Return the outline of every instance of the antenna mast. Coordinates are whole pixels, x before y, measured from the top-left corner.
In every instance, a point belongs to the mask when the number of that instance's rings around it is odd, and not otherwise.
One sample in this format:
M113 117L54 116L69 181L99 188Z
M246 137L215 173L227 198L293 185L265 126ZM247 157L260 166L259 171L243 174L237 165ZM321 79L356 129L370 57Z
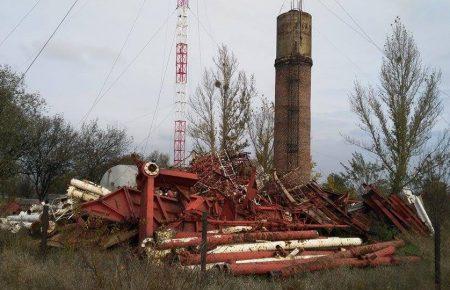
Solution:
M303 0L291 0L291 10L296 10L303 11Z
M174 166L184 166L186 156L185 153L185 140L187 123L186 118L187 88L188 74L188 43L187 45L188 23L187 14L189 6L189 0L177 0L177 9L178 13L177 30L176 59L176 95L175 104L176 108L175 119L174 148Z

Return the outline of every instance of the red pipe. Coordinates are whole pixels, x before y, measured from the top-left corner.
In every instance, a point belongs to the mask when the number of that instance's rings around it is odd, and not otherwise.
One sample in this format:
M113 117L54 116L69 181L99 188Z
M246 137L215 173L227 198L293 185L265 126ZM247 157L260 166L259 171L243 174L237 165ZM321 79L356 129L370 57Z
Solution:
M311 266L333 264L336 260L363 256L383 249L390 246L399 247L403 246L404 242L401 240L393 241L355 247L348 250L327 256L323 257L320 257L316 259L312 259L309 264L303 265L299 265L295 267L288 267L284 268L280 271L280 275L284 277L292 276L294 274L298 273L303 272Z
M295 266L310 261L310 259L306 259L302 260L289 260L269 262L254 263L236 264L226 264L224 269L234 275L260 275L267 274L273 272L281 271L283 268L288 267Z
M207 263L220 263L222 262L233 263L237 261L246 260L256 259L271 258L276 256L278 252L276 251L257 251L255 252L245 252L229 253L225 253L211 254L207 255ZM178 256L182 265L196 265L200 264L200 255L194 254L189 254L183 255L183 254ZM334 251L304 251L298 256L321 255L327 255L334 254Z
M324 264L310 265L302 272L310 272L322 270L331 269L337 268L342 266L359 267L357 268L370 266L375 267L385 265L396 265L408 263L414 263L420 261L420 257L412 256L406 257L380 257L373 260L360 260L356 258L339 259L334 261L330 263Z
M142 192L140 208L139 227L139 240L141 244L144 239L153 236L154 226L154 221L153 223L154 215L154 202L155 186L154 188L155 176L147 176L147 179L145 183L144 188Z
M350 228L350 225L327 224L310 224L296 223L276 222L265 222L261 221L243 220L229 221L219 220L215 220L211 219L207 222L214 225L229 226L246 226L259 225L267 227L283 227L291 229L310 229L333 228Z
M364 255L363 258L371 260L374 260L381 257L391 256L395 253L396 249L394 246L389 246L385 248L374 252L369 254Z
M385 265L397 265L407 263L412 263L420 261L420 257L380 257L373 260L364 260L353 258L338 259L325 264L320 263L318 264L310 264L311 259L299 260L289 260L274 262L267 262L248 264L227 264L225 269L234 275L253 275L257 274L261 275L270 273L276 277L280 276L282 269L302 265L309 265L304 267L302 272L310 272L329 269L332 269L344 266L355 267L369 267L367 266L375 267Z
M292 231L290 232L257 232L237 234L228 234L208 236L207 240L208 246L234 244L255 242L259 240L274 241L279 241L318 238L319 236L318 231ZM197 236L192 238L167 240L156 246L161 250L194 246L199 246L203 240Z

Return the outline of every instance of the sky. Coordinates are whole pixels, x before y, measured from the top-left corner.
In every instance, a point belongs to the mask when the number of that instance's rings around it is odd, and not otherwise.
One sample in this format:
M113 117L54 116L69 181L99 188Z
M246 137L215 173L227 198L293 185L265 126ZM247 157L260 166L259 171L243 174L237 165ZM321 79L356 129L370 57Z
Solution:
M80 125L96 98L138 14L140 15L106 85L106 92L89 114L87 120L98 119L101 124L117 126L127 130L137 150L158 150L172 154L173 146L173 121L175 82L174 38L176 23L176 0L79 0L60 29L27 74L25 80L29 91L38 92L47 102L49 114L61 114L76 127ZM352 18L359 24L378 46L382 47L397 15L414 36L425 65L442 70L441 90L448 94L442 96L445 107L444 117L440 119L436 130L447 129L450 109L450 0L384 0L372 1L350 0L304 0L304 9L313 16L312 119L312 154L318 171L325 175L342 170L340 163L349 160L356 148L346 143L343 136L361 137L357 121L350 109L348 98L355 80L377 87L382 54L376 47L360 35L359 30ZM190 0L189 25L189 93L193 93L205 68L210 68L219 44L226 44L236 55L241 69L255 76L257 88L260 95L273 101L275 84L276 16L290 8L290 0ZM74 0L40 0L37 6L0 48L0 64L6 64L19 73L24 71L72 4ZM37 0L0 0L0 42L34 5Z

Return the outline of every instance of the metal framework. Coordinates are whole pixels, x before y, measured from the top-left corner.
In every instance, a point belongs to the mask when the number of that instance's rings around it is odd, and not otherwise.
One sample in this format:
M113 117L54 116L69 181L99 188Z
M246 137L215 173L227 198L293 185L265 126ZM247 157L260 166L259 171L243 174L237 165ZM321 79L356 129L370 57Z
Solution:
M177 0L178 19L177 26L176 62L176 97L175 102L176 108L174 132L174 166L183 166L185 162L186 126L187 128L186 115L187 89L188 73L188 47L187 38L188 24L187 13L189 1L187 0Z

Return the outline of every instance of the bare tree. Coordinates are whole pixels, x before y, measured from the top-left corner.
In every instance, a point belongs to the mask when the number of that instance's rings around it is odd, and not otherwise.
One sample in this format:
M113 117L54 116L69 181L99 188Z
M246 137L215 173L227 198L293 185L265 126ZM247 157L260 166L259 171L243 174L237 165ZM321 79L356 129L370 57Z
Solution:
M35 192L40 200L45 200L51 185L55 178L64 174L72 169L73 165L72 159L75 148L76 134L70 125L66 123L62 117L57 116L52 118L46 117L40 117L35 119L28 132L25 154L20 158L18 164L20 173L30 178L33 184Z
M392 192L397 192L412 182L424 168L427 160L437 153L448 149L447 144L448 137L444 136L430 151L426 149L430 146L431 132L442 109L438 86L440 79L440 73L429 69L422 65L420 54L412 36L401 23L397 18L393 25L393 31L386 41L382 67L380 75L381 85L376 89L371 87L365 88L357 82L351 98L351 105L353 110L359 118L361 129L368 134L370 141L366 142L348 138L351 143L375 155L387 173L387 178Z
M262 98L262 104L258 111L252 111L248 129L251 142L253 146L258 164L265 174L271 174L273 170L274 138L274 104Z
M214 152L216 151L217 142L216 111L216 104L215 106L216 98L215 93L216 89L215 80L211 71L205 71L203 77L201 84L197 89L195 94L190 99L190 104L193 114L188 116L190 120L189 129L189 133L194 141L194 150L200 153L209 151Z
M125 154L128 149L130 141L125 131L108 125L106 128L101 128L97 120L88 123L83 125L76 141L76 145L77 151L74 157L75 165L75 174L82 178L97 182L99 181L108 168L114 165L115 161Z
M198 87L195 95L191 97L190 102L192 113L189 118L190 124L189 133L194 140L194 150L202 152L208 151L225 150L232 152L239 152L248 146L248 142L246 136L247 125L250 117L250 106L251 100L256 94L253 76L248 77L244 71L238 71L238 63L234 54L224 45L219 50L218 55L214 60L215 68L205 72L201 85Z

